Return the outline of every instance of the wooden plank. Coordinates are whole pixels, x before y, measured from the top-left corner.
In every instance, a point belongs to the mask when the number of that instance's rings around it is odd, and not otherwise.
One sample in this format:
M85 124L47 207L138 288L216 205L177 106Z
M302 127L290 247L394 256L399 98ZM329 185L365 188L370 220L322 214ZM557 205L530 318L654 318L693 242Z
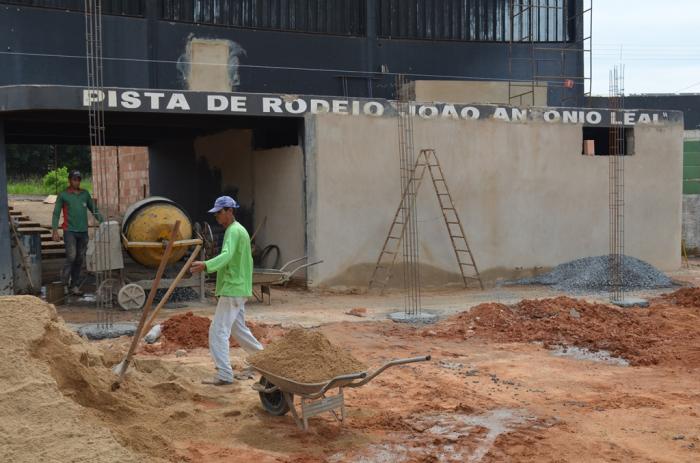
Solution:
M64 244L63 242L51 241L42 241L41 246L42 250L47 249L62 249L64 248Z
M26 233L41 233L43 236L47 230L41 227L37 226L25 226L23 223L22 225L17 227L17 231L21 233L23 232Z
M65 250L63 249L42 249L41 256L42 254L42 259L47 258L51 259L49 258L65 257Z

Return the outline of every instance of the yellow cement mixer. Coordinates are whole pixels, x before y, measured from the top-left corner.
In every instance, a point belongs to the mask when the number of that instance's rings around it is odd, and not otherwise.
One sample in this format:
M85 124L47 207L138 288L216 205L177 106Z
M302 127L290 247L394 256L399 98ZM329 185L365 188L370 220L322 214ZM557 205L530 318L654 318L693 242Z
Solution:
M137 262L147 267L155 268L159 265L165 249L164 243L169 239L173 224L179 220L180 224L177 240L173 245L174 249L168 261L169 265L179 261L185 254L189 246L201 243L199 239L193 239L193 228L192 223L185 211L169 198L153 196L135 203L129 207L125 213L122 223L122 240L124 247L132 258Z
M122 309L127 310L141 309L146 299L146 291L152 287L153 279L130 279L125 273L120 247L124 248L135 262L149 269L158 267L164 254L174 224L179 220L180 224L176 241L172 242L173 250L167 264L172 265L181 260L191 246L202 245L202 239L193 238L193 227L192 222L185 211L169 198L154 196L135 203L126 210L121 226L121 241L117 238L120 234L117 221L101 223L95 239L96 243L92 247L93 258L88 257L88 271L120 270L116 274L102 281L96 291L96 297L103 299L115 298ZM204 274L182 279L177 286L197 288L200 295L200 300L204 300ZM168 288L173 280L162 278L157 289Z

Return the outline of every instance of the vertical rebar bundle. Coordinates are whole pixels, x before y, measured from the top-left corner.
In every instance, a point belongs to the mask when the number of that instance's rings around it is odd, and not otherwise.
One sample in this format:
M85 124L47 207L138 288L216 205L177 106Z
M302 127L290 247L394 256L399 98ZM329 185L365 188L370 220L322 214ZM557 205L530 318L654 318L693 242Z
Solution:
M421 313L421 301L418 226L416 207L417 182L415 178L415 153L413 143L413 119L412 114L415 109L409 99L409 88L404 75L397 75L396 80L398 132L400 166L401 178L401 187L405 200L401 204L400 218L404 225L402 244L403 256L403 277L405 293L405 301L404 310L407 315L415 316Z
M89 124L89 137L92 157L97 160L92 164L95 168L93 174L94 193L98 207L107 222L113 213L110 209L109 197L111 193L108 184L108 174L105 155L106 151L104 107L103 57L102 34L102 0L84 0L85 20L87 83L90 104L88 108ZM110 256L110 233L101 234L99 241L95 239L96 283L96 301L98 310L97 319L98 324L111 325L112 316L104 311L112 308L116 281L112 278Z
M609 73L609 105L612 112L616 113L617 124L611 124L609 131L609 276L610 302L620 302L624 300L624 168L626 133L622 123L623 119L618 111L624 107L624 67L616 67Z

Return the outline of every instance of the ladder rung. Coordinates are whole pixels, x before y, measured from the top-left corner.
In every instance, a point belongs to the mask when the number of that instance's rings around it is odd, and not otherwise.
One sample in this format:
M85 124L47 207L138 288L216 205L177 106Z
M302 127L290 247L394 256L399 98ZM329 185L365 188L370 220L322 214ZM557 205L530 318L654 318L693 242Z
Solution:
M449 224L453 224L457 225L461 222L449 222L449 221L445 223Z
M392 251L388 251L384 250L383 249L382 254L397 254L397 252Z

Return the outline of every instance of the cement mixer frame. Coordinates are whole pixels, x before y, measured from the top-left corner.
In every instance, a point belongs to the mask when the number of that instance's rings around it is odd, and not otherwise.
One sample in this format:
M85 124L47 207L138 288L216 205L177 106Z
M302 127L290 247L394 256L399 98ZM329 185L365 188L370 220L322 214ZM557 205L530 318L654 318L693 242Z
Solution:
M119 258L107 258L96 256L95 261L103 264L93 264L93 271L104 270L119 271L114 277L104 280L96 292L96 298L115 298L120 307L125 310L134 310L142 308L146 300L146 291L152 288L153 278L130 279L123 263L122 250L126 251L136 263L148 268L159 261L159 255L169 242L162 237L169 236L170 225L178 220L185 224L184 229L186 238L178 240L173 243L175 250L168 264L173 265L180 260L191 246L203 245L201 237L192 238L192 223L184 210L168 198L160 197L150 197L131 205L125 213L121 224L113 221L101 225L100 232L110 234L110 238L117 238L113 235L118 234L119 239L109 239L110 254ZM206 302L206 276L201 272L199 275L181 279L178 283L179 288L186 287L197 288L200 302ZM130 240L127 236L135 216L139 219L140 233L136 236L152 238L150 240ZM162 278L157 289L167 289L175 279L169 278ZM117 233L109 228L117 224L121 230ZM203 246L200 257L203 261L206 257ZM137 213L143 214L147 212L147 217L137 217ZM94 246L94 251L105 248L102 246ZM105 231L101 226L106 224Z

